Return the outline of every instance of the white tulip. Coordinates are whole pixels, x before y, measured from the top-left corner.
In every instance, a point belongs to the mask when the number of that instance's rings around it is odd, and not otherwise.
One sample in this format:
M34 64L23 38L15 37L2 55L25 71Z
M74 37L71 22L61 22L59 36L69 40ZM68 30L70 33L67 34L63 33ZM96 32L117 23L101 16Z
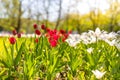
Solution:
M92 48L89 48L88 47L87 52L91 54L92 53L94 48L90 47Z
M106 72L105 70L105 72L101 72L98 70L92 70L93 73L97 79L101 79L104 75Z
M101 34L102 33L99 28L96 28L95 33L96 37L99 37Z
M79 42L80 44L80 35L78 34L70 34L68 39L65 40L70 46L75 47Z

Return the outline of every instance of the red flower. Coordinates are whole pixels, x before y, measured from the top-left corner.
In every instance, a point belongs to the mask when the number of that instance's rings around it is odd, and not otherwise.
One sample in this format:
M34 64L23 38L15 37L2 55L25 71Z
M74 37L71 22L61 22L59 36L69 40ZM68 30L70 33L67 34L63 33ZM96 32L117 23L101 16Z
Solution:
M63 34L66 32L64 30L60 30L60 33Z
M59 37L55 34L54 35L49 37L49 42L52 47L53 47L57 46L57 42Z
M57 45L57 41L55 40L49 40L50 44L52 47L56 47Z
M15 44L16 40L14 37L10 37L9 40L11 44Z
M52 39L58 40L59 38L60 37L56 34L50 37L54 38Z
M21 33L18 33L17 36L19 38L21 38Z
M34 29L37 29L38 25L36 24L33 25Z
M35 34L40 35L41 33L39 30L35 30Z
M39 39L37 38L36 37L35 42L38 43Z
M67 39L69 35L70 34L65 33L67 34L64 34L65 39Z
M57 30L55 29L53 31L55 35L57 32Z
M62 38L62 41L65 42L66 38Z
M13 35L16 35L17 33L16 29L15 31L14 29L12 32Z
M63 33L62 40L64 43L66 39L67 39L69 35L70 34L66 33L64 35Z
M45 30L45 28L46 28L44 24L42 24L41 27L41 29Z
M48 32L50 36L52 36L56 34L58 32L55 30L51 30Z
M48 28L46 28L46 30L47 32L52 31Z

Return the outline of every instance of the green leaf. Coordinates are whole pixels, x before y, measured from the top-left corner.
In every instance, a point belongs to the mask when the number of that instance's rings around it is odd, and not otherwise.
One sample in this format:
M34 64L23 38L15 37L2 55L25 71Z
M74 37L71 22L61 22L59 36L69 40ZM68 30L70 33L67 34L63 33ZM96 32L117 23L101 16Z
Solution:
M1 63L7 68L11 67L10 66L9 62L8 62L4 60L0 60L0 64Z
M9 70L6 68L2 69L2 71L0 73L0 77L4 76L5 71Z
M3 40L4 47L7 54L8 54L8 51L4 41Z
M15 57L14 61L16 66L21 59L21 56L22 52L25 47L24 48L25 43L23 42L21 45L16 57Z
M91 66L94 66L94 61L93 57L89 54L87 54L89 61Z
M4 41L3 42L5 51L5 55L7 59L11 60L11 57L7 48Z
M13 66L12 65L12 59L11 55L10 55L8 50L6 46L4 40L3 42L5 50L5 56L7 61L3 60L2 61L3 64L7 67Z

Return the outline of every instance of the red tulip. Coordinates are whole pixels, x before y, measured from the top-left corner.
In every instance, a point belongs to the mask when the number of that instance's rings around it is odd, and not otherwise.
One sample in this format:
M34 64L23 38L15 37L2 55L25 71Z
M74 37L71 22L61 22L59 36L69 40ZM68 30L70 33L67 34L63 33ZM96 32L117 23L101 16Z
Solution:
M37 38L36 37L35 42L38 43L39 39Z
M17 36L19 38L21 38L21 33L18 33Z
M37 29L38 25L36 24L33 25L34 29Z
M53 39L58 40L59 38L60 37L56 34L52 36Z
M41 29L45 30L45 28L46 28L44 24L42 24L41 27Z
M48 28L46 28L46 30L47 32L52 31Z
M12 32L13 35L16 35L17 33L16 29L15 31L14 29Z
M65 33L67 34L64 34L65 39L67 39L69 35L70 34Z
M64 30L60 30L60 33L63 34L66 32Z
M57 30L51 30L48 32L50 36L52 36L56 34L57 32Z
M65 42L66 38L62 38L62 41Z
M40 35L41 33L39 30L35 30L35 34Z
M55 40L49 40L51 47L56 47L57 45L57 41Z
M11 44L15 44L16 40L14 37L10 37L9 40Z

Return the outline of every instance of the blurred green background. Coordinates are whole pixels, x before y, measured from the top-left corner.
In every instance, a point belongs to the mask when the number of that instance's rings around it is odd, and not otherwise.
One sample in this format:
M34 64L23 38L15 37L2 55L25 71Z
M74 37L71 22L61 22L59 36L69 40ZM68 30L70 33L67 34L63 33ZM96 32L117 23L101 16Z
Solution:
M98 27L103 30L105 30L109 32L114 31L116 32L120 30L120 0L0 0L0 31L5 31L9 32L14 29L15 29L19 32L32 33L33 31L33 24L35 23L39 25L44 24L48 27L54 29L60 29L71 30L80 33L91 29L94 30Z

